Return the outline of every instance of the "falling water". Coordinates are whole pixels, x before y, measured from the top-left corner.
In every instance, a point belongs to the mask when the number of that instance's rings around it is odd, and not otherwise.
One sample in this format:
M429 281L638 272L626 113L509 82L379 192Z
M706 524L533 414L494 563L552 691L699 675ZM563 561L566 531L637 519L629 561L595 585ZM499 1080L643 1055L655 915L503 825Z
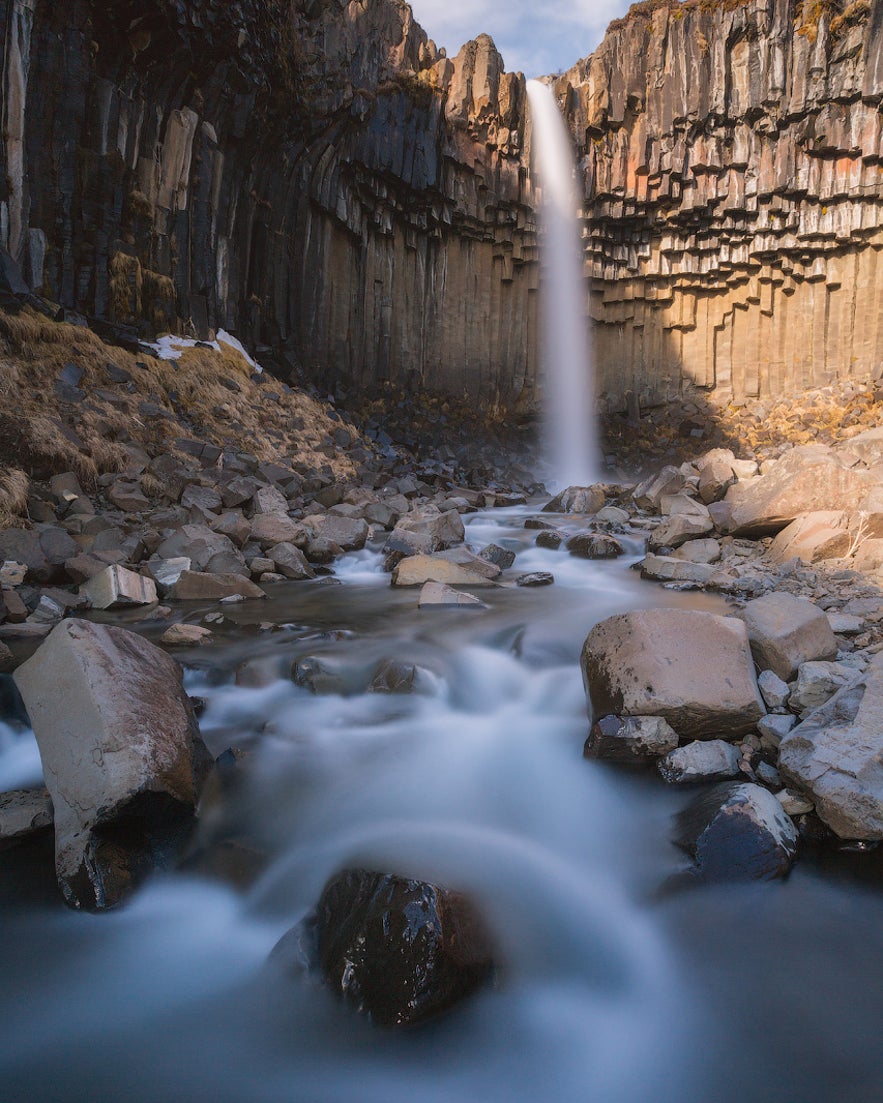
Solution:
M545 410L545 449L555 482L563 486L591 484L600 478L600 457L594 400L594 379L586 314L587 303L583 273L583 257L576 212L578 206L571 139L550 88L545 83L531 80L527 86L533 125L533 146L542 188L541 221L544 229L541 298L543 341L543 366L546 385Z

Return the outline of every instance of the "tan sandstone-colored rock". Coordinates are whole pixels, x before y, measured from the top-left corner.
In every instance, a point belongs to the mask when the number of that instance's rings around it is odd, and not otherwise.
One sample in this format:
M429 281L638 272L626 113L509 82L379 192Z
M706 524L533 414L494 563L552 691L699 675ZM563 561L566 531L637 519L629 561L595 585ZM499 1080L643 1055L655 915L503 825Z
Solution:
M826 661L835 659L838 650L837 643L825 613L808 600L783 592L767 594L746 604L741 614L747 628L753 656L760 670L771 670L786 682L793 679L804 662L819 660Z
M45 779L55 810L57 875L66 900L75 907L102 908L121 902L153 864L152 848L162 835L190 818L212 760L203 746L183 684L181 668L153 644L122 628L69 620L59 625L32 658L13 675L25 703L39 745Z
M260 599L268 596L261 588L241 575L217 575L191 571L183 571L176 582L168 589L168 597L177 600L220 600L231 597L240 597L246 599Z
M805 563L811 564L819 560L844 556L850 545L849 520L847 512L827 510L804 513L778 533L771 545L767 554L770 561L776 565L796 557Z
M392 571L392 585L400 587L422 585L429 581L450 585L486 586L493 584L493 579L484 571L480 572L470 567L435 556L418 555L403 559Z
M766 711L757 686L745 627L742 621L705 612L651 608L611 617L597 625L586 639L581 656L583 679L593 715L663 716L684 739L731 739L750 732Z

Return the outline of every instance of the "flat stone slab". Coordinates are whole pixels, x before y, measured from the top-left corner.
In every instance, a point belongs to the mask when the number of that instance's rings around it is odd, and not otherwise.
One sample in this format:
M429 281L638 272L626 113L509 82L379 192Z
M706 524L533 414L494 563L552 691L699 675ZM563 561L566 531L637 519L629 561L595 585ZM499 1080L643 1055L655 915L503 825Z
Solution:
M418 608L449 608L482 609L487 608L486 604L473 595L455 590L441 583L431 581L424 584L419 596L418 603Z

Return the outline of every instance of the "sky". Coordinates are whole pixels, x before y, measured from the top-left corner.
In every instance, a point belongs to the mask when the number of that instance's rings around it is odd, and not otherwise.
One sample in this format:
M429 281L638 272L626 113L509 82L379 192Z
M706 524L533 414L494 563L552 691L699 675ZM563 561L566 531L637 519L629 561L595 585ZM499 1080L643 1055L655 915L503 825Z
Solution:
M447 48L448 55L454 57L463 43L483 33L490 34L505 61L507 70L524 72L528 78L565 70L594 50L600 41L609 22L625 13L632 0L409 0L417 20L437 46Z

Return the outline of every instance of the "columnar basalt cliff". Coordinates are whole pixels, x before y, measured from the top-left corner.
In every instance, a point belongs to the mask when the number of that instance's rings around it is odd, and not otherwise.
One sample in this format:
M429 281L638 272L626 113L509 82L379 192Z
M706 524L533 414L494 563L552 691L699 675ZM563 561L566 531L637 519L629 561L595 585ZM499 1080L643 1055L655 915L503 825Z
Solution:
M531 304L533 225L521 156L524 80L503 72L502 60L487 36L465 46L454 61L441 55L400 0L235 0L65 0L2 0L4 120L0 241L20 263L30 287L68 308L147 332L184 329L203 337L219 326L233 330L268 357L325 383L347 378L362 386L386 379L469 396L485 407L514 409L531 405L535 319Z
M621 408L629 391L646 404L701 390L723 401L792 393L840 378L883 372L883 115L883 3L743 0L649 0L612 27L598 51L559 79L555 86L580 146L585 174L588 227L587 260L602 394L610 406Z

